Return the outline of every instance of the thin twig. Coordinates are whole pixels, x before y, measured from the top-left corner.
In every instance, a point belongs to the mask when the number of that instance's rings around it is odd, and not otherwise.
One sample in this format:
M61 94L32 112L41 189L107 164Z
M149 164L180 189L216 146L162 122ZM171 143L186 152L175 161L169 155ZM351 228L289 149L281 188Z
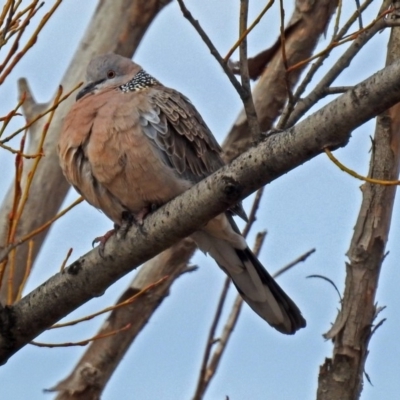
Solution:
M11 120L14 116L18 116L23 114L18 113L19 108L23 105L26 99L27 95L25 92L24 92L17 104L15 108L9 112L6 116L1 118L0 120L3 122L2 126L0 130L0 138ZM1 144L4 141L0 141Z
M224 58L224 61L226 64L234 52L239 46L244 38L248 36L249 34L253 29L260 21L265 14L271 7L273 4L275 0L270 0L269 2L254 21L241 35L237 41L228 52Z
M105 313L124 307L131 304L135 301L140 297L155 289L157 287L166 281L170 276L164 276L155 282L148 285L138 292L127 299L123 301L112 306L107 307L99 311L86 316L82 318L76 319L68 322L55 324L47 329L54 329L72 326L82 322L85 322Z
M14 40L14 42L11 47L8 53L5 57L2 64L0 66L0 72L2 72L13 56L17 50L19 46L19 42L22 36L25 29L37 11L39 9L35 9L36 6L38 2L38 0L34 0L29 7L29 13L21 24L20 29L17 36Z
M8 15L5 26L2 33L2 37L3 41L5 40L5 36L9 27L11 23L12 17L15 11L14 2L16 1L12 0L9 0L3 7L2 14L1 12L0 19L0 27L1 27L7 15L8 13Z
M307 278L317 278L322 279L328 282L333 286L337 293L339 297L341 303L342 301L342 297L340 292L335 283L329 278L325 276L317 274L313 274L306 277Z
M73 248L70 248L67 253L60 267L60 272L63 272L72 253L73 252Z
M330 47L328 46L325 52L320 53L317 61L313 64L303 80L296 91L294 95L294 102L297 103L309 84L316 73L330 54L334 47ZM336 36L332 38L331 43L339 42L357 19L360 13L364 11L372 2L374 0L366 0L363 4L348 20ZM290 103L285 108L277 125L280 130L289 126L287 122L293 110Z
M359 29L362 29L363 27L362 16L361 12L358 12L359 16L358 20L359 22ZM355 0L357 8L357 11L360 10L360 4L359 0Z
M338 3L336 14L335 25L334 24L333 34L334 39L337 35L339 28L340 19L341 15L342 7L342 0L339 0Z
M51 9L45 14L30 38L24 47L19 53L15 55L13 59L7 67L0 76L0 84L2 84L6 78L11 72L15 66L20 60L27 52L36 42L39 34L42 29L61 3L63 0L57 0ZM41 8L44 3L40 3L38 7L33 13L28 14L29 18L26 24L27 25L35 13ZM18 47L18 42L19 41L15 42L16 46L14 53ZM22 30L18 33L21 33L25 30Z
M52 106L47 109L43 112L37 115L31 120L21 128L17 130L4 139L0 141L0 144L3 144L7 142L12 139L21 132L29 128L36 122L43 117L49 113L53 112L61 103L70 97L72 93L76 91L78 88L82 86L83 82L78 83L73 89L66 93L65 95L54 101ZM18 109L20 104L22 105L26 98L26 91L24 95L18 104L16 109ZM3 127L0 133L0 138L3 131Z
M351 62L365 44L377 33L387 26L386 22L384 18L385 13L380 13L379 15L368 27L364 29L363 34L359 34L350 46L327 73L320 81L312 92L308 96L297 103L295 109L290 116L286 116L287 120L284 126L292 126L318 101L324 96L325 89L330 86L333 82Z
M256 214L258 210L264 191L264 187L261 187L256 193L255 199L254 199L251 211L250 212L248 222L242 232L242 235L246 238L253 224L256 220Z
M223 287L217 306L211 326L207 337L206 346L204 353L197 385L193 400L199 400L201 399L206 387L206 383L208 379L207 372L208 368L208 364L210 357L212 347L215 343L216 330L221 318L223 307L225 303L228 291L231 281L228 276L225 280Z
M384 186L393 186L400 185L400 180L390 181L371 178L363 176L359 174L347 167L343 164L336 158L334 156L330 150L325 148L325 152L330 160L340 169L353 177L366 182L373 184L378 184Z
M209 49L211 53L215 58L221 66L241 98L242 100L245 95L243 88L220 54L197 20L195 20L190 12L186 7L183 0L177 0L182 12L183 16L190 22Z
M21 20L24 15L29 12L31 8L35 7L35 3L32 3L25 8L21 11L17 11L23 0L17 0L19 1L11 0L14 4L12 12L10 9L9 20L6 24L6 27L0 32L2 36L0 43L0 48L6 44L7 44L11 37L12 37L22 29L21 24ZM2 21L0 21L0 26L2 25Z
M280 8L280 39L281 45L282 61L285 68L285 76L284 74L285 80L286 88L288 96L288 102L293 108L294 103L294 99L289 79L289 67L286 52L286 48L285 25L285 11L283 3L283 0L279 0Z
M56 221L67 213L76 206L82 202L83 202L83 197L80 197L77 199L72 203L53 217L44 224L39 227L33 231L19 239L17 239L15 245L19 245L25 242L31 238L42 232L46 229Z
M23 158L28 159L34 159L40 157L41 157L45 154L42 153L32 154L21 153L21 151L16 149L13 149L12 147L2 144L0 140L0 148L4 149L4 150L8 151L13 154L18 155L19 155Z
M10 238L10 234L12 229L13 222L16 217L18 213L18 209L23 193L21 187L21 183L24 163L21 154L17 154L15 158L15 172L14 191L14 195L12 207L11 211L8 217L8 227L9 229L7 239L9 243ZM15 249L13 249L10 254L10 259L9 257L10 264L8 277L7 284L8 291L7 298L7 304L12 304L12 289L10 290L12 283L14 275L15 261ZM4 264L3 262L0 269L0 287L2 283L4 276L5 268L7 264L7 260L4 260ZM26 131L20 142L20 153L23 153L25 145Z
M211 380L215 374L223 354L226 349L229 340L239 317L243 301L242 296L237 295L227 320L224 326L221 336L218 341L213 337L209 339L208 344L217 342L217 345L214 351L211 359L208 363L202 375L204 380L198 381L198 385L196 389L196 393L193 400L200 400L203 396ZM265 231L257 234L253 251L256 256L258 256L267 233Z
M194 400L201 399L205 391L208 379L208 368L207 366L209 361L212 347L215 343L215 335L218 324L220 322L222 310L225 303L228 291L231 281L229 277L226 277L217 305L216 309L206 342L206 347L204 351L202 363L194 397ZM256 218L256 214L263 194L264 188L260 188L257 192L249 215L249 219L242 233L242 234L246 238ZM236 300L231 313L232 313L234 309L237 314L236 319L234 317L231 321L236 321L238 314L239 314L241 305L240 300ZM262 232L262 239L256 239L257 246L256 248L258 254L259 248L266 235L266 232ZM241 299L239 295L239 299Z
M248 0L240 0L240 12L239 27L240 25L239 35L243 38L240 44L239 52L240 54L240 72L242 87L245 94L242 98L249 128L251 136L255 142L261 133L256 111L253 100L250 83L247 54L247 38L246 34L247 30L248 6Z
M9 243L15 242L15 236L18 224L22 216L26 203L28 199L31 185L40 161L42 157L37 157L34 161L32 169L28 175L22 195L21 200L16 213L13 217L8 237L9 239ZM54 116L55 111L57 107L52 107L48 120L43 129L38 148L38 153L43 153L43 147L47 132ZM62 94L62 87L60 86L54 100L54 105L58 103L60 98Z
M77 342L55 343L45 343L33 341L32 340L29 344L39 347L45 347L49 348L62 347L81 346L85 346L91 342L97 340L106 338L127 330L131 327L131 323L128 323L128 324L121 328L105 333L93 336L92 338L87 339Z
M11 243L6 247L0 250L0 262L4 261L11 250L19 246L32 238L42 232L64 215L77 205L83 201L83 197L80 197L67 207L61 211L49 220L44 224L29 233L21 238L15 240L15 242Z
M34 243L33 239L28 242L28 253L26 265L25 273L20 286L16 297L16 301L20 300L22 297L22 293L25 286L28 278L30 275L31 270L33 261L32 255L33 253Z
M301 262L302 262L306 261L308 257L316 251L315 247L297 258L291 262L274 273L272 276L275 279L295 266Z

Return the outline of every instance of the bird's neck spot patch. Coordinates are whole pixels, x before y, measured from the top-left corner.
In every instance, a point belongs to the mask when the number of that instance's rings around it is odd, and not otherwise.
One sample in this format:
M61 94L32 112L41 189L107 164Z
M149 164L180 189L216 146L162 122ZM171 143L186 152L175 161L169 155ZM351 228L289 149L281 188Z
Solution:
M159 83L158 81L146 72L144 70L140 70L131 80L124 84L118 87L122 92L126 93L130 91L137 91L145 89L152 86L158 85Z

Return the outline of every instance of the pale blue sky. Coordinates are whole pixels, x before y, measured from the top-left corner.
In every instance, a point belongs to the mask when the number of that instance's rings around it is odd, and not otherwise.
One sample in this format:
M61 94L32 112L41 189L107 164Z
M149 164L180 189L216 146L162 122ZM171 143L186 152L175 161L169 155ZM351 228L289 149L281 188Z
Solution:
M224 399L228 395L231 400L293 400L315 398L319 366L331 355L332 345L321 337L334 320L339 303L336 292L325 281L305 279L308 274L322 274L333 280L342 292L346 257L361 198L360 183L337 169L323 154L269 185L249 244L257 231L267 229L268 234L260 259L271 273L311 248L318 250L307 262L279 278L279 282L300 307L307 321L307 328L290 337L279 335L245 305L226 354L205 398L209 400ZM197 272L182 277L129 351L104 392L104 399L182 400L192 398L207 333L225 275L212 260L197 253L192 262L200 267ZM135 57L136 61L163 83L181 91L192 100L220 142L231 127L241 107L239 98L220 68L189 23L182 16L175 2L164 9L146 34ZM40 36L34 50L25 57L0 90L0 116L13 108L17 98L16 81L21 75L28 78L37 101L46 102L53 95L96 6L96 1L65 0ZM396 202L392 230L377 297L378 304L388 306L381 316L388 319L371 340L366 370L375 386L365 383L362 400L397 398L400 386L398 377L400 348L396 333L400 330L398 285L400 280L399 265L399 203ZM43 394L42 389L52 387L69 372L83 352L84 348L44 349L26 346L0 369L1 399L14 400L53 398L53 394ZM36 264L36 268L26 288L27 293L57 271L68 249L74 247L72 260L90 250L92 239L110 228L111 224L101 213L82 203L65 218L55 224ZM209 34L223 55L237 38L238 1L191 0L187 5ZM375 37L335 84L351 86L384 66L388 30ZM357 130L347 147L334 153L345 163L363 175L368 171L370 140L375 125L369 123ZM102 317L78 326L44 334L37 340L51 342L73 341L91 337L102 323ZM254 55L277 38L277 14L272 13L250 34L249 54ZM132 273L107 290L103 297L93 300L66 318L85 315L113 303L132 278ZM0 198L8 187L13 173L13 159L1 151L0 164ZM265 3L252 1L250 21L256 16ZM354 2L346 2L342 20L355 8ZM325 63L325 69L344 49L337 49ZM368 14L370 19L376 15L380 2L375 2ZM285 1L287 16L291 15L292 1ZM78 197L72 189L64 205ZM326 45L326 40L320 40L319 47ZM247 211L251 202L245 201Z

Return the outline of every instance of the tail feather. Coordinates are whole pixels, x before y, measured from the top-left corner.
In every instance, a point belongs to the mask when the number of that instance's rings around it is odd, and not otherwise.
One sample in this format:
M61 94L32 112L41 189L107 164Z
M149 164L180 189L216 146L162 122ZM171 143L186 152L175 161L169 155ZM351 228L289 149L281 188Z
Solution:
M231 279L245 302L263 319L280 332L287 334L293 334L298 330L306 326L306 322L297 306L281 288L265 269L257 258L247 246L231 216L227 215L227 221L231 228L229 233L225 227L224 234L215 235L215 220L209 231L207 225L203 230L195 232L192 236L201 250L210 254Z
M281 332L287 334L293 334L298 330L306 326L306 322L297 306L270 275L249 248L243 250L234 249L246 267L242 274L250 277L255 272L262 283L266 300L262 301L255 298L253 293L246 290L242 283L243 278L240 275L232 274L226 271L231 278L241 296L254 311L276 329ZM249 279L253 280L253 276Z

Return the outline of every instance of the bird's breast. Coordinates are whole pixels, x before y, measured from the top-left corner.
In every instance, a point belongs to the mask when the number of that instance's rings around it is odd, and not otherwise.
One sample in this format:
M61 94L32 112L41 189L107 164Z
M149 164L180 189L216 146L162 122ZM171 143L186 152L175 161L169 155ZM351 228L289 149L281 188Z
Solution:
M165 203L190 187L191 183L179 178L172 169L164 164L147 138L143 135L137 107L123 93L116 93L120 95L112 102L99 95L85 97L75 105L66 119L60 139L59 151L62 167L67 178L90 203L101 210L118 225L121 221L121 215L124 210L135 214L152 204L160 205Z

